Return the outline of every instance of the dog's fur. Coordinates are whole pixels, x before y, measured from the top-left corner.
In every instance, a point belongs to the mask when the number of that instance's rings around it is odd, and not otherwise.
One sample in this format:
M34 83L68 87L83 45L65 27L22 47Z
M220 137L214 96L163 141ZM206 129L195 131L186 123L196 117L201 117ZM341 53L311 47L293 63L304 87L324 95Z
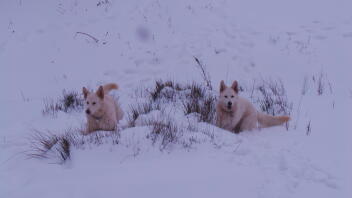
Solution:
M87 123L86 134L99 130L104 130L111 131L116 130L117 125L119 121L123 118L123 112L119 105L112 96L108 95L109 91L114 89L118 89L118 87L115 83L111 83L103 86L100 86L96 92L90 92L87 88L83 87L82 91L85 99L85 112L87 119Z
M227 87L223 81L221 81L220 86L220 94L218 102L216 108L216 112L217 118L216 123L218 127L237 133L241 131L252 130L257 128L261 128L279 125L289 121L290 117L286 116L273 116L260 112L258 112L255 108L247 99L243 98L238 95L238 85L237 81L234 81L231 87Z

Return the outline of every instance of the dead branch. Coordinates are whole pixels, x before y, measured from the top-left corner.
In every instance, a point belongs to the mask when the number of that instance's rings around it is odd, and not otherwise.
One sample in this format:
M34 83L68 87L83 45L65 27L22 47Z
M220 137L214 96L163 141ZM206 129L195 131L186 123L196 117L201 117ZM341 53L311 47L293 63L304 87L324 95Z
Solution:
M76 32L75 37L77 34L81 34L87 36L92 39L97 43L100 41L95 37L87 33L81 32Z

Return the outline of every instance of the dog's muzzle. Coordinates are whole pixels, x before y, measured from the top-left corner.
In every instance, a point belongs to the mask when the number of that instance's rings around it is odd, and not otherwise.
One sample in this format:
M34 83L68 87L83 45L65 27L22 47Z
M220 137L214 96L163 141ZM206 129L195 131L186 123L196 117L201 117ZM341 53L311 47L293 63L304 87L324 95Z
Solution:
M85 113L89 115L91 113L89 109L88 108L85 112L87 112Z
M230 109L232 108L232 102L228 102L227 104L227 108Z

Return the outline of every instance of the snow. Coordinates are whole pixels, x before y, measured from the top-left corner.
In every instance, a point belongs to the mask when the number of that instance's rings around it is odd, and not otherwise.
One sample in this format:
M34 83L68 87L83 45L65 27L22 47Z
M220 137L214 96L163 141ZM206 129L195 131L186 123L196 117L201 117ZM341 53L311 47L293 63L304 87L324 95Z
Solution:
M1 0L0 5L0 105L0 197L12 198L27 197L201 197L352 197L351 125L352 89L351 71L352 27L351 1L345 0L331 1L228 0L128 1L100 1L96 0L24 1ZM156 79L172 79L178 82L202 81L201 75L195 64L193 56L198 57L206 66L216 90L221 79L229 83L235 80L244 85L250 85L254 79L263 78L281 79L285 85L289 100L293 102L292 119L288 130L283 127L276 127L255 131L234 134L204 123L194 123L200 128L208 128L214 136L213 140L201 133L189 134L185 132L185 138L193 136L200 142L187 149L178 144L162 151L146 137L151 130L142 124L121 131L120 144L87 145L84 149L72 149L71 160L59 165L52 160L29 159L26 154L30 148L29 139L35 129L61 133L68 128L81 126L86 120L82 112L66 113L60 112L56 117L42 116L44 98L58 98L64 89L80 91L83 86L94 89L102 83L117 82L121 89L115 92L125 112L140 99L135 94L137 88L152 86ZM327 85L324 94L320 96L316 94L316 85L311 76L318 76L322 71L332 86L332 94ZM178 110L170 107L177 122L184 123L188 119ZM309 78L307 94L301 96L304 77ZM311 123L311 135L306 135L306 126ZM76 33L86 33L96 38L98 42L86 35ZM158 116L158 112L152 112L148 117Z

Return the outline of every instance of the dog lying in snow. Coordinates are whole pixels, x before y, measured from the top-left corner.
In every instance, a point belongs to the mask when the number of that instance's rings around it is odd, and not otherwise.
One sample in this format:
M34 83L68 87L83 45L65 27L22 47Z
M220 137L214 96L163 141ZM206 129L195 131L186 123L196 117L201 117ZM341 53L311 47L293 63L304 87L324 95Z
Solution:
M111 131L116 130L117 125L119 121L123 118L123 112L118 103L114 100L112 96L107 95L110 91L114 89L118 89L118 85L112 83L100 86L96 92L90 92L87 88L83 87L83 93L85 101L86 110L85 111L87 119L87 126L85 134L88 134L94 131L100 130L104 130Z
M237 81L234 81L231 87L227 87L223 81L221 81L220 86L220 94L218 102L216 108L216 116L217 118L216 123L218 127L237 133L241 131L252 130L257 128L261 128L279 125L289 121L290 117L286 116L273 116L258 112L255 108L247 99L243 98L238 95L238 85Z

